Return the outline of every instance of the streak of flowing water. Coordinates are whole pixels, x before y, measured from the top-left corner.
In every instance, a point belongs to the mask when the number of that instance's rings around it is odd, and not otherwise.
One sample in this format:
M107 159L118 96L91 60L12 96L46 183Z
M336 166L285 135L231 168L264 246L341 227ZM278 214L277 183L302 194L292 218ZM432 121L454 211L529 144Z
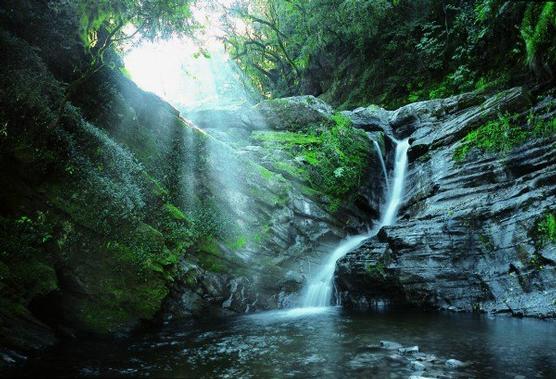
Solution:
M380 146L376 140L372 140L375 147L377 155L378 155L381 165L383 173L385 179L386 187L389 191L389 183L387 171L385 163L383 158L382 153Z
M407 152L409 148L409 141L407 138L397 142L395 154L395 161L393 179L387 202L387 206L380 222L380 227L390 225L394 222L397 215L397 212L403 196L404 184L408 161Z
M343 240L332 253L321 270L308 284L303 302L303 307L322 307L330 305L333 288L333 277L337 261L345 255L359 246L368 239L374 236L382 226L392 225L395 220L403 195L404 185L404 181L408 163L407 154L409 143L408 139L396 141L395 161L392 182L390 186L391 189L388 194L386 206L380 222L378 226L368 233L349 237Z
M317 275L312 280L309 284L307 290L303 303L303 307L323 307L329 305L330 300L333 288L333 282L332 280L334 273L337 260L360 245L364 241L369 237L368 233L363 235L351 236L342 241L336 248L328 259L325 265Z

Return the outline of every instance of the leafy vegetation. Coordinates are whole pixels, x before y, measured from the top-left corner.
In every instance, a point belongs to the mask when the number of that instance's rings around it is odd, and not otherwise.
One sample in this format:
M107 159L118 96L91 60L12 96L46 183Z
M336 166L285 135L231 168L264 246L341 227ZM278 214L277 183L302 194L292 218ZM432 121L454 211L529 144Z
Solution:
M78 33L89 58L84 68L74 68L78 73L77 77L70 82L65 91L65 95L59 105L57 117L49 127L53 127L59 120L67 102L81 86L95 74L109 63L114 64L114 60L107 62L106 55L125 43L134 39L143 38L152 40L161 37L168 37L175 34L192 34L197 27L193 20L191 9L192 0L156 0L152 1L124 0L103 0L99 1L81 0L57 0L50 3L50 8L69 17L77 18L75 23L78 27Z
M407 102L442 97L469 90L487 91L526 81L534 77L542 81L551 78L556 61L555 48L556 25L553 2L538 2L491 0L403 0L397 1L385 0L369 1L347 0L262 0L252 1L242 0L227 9L226 33L223 39L233 57L263 95L275 97L299 94L321 95L325 100L345 108L374 103L389 107L395 107Z
M535 232L537 247L541 248L545 246L550 243L556 243L556 214L554 213L547 212L537 220L535 228Z
M513 147L522 143L526 140L528 135L526 131L519 126L515 122L517 116L505 114L499 116L498 119L490 121L482 126L466 135L463 140L463 144L456 149L453 156L454 160L459 161L463 160L472 148L476 147L486 152L509 152Z
M239 152L190 126L172 108L152 94L146 94L127 79L118 54L124 44L140 36L151 40L176 34L191 34L197 27L192 18L193 0L38 1L6 0L7 7L0 7L0 50L3 60L0 71L0 172L6 180L0 191L0 228L4 237L0 241L0 324L19 317L32 320L32 303L50 300L59 319L51 325L64 325L67 318L75 330L104 334L129 329L143 319L153 319L176 279L183 275L192 287L206 270L234 276L241 252L264 252L276 237L287 206L299 198L293 187L334 212L351 201L369 171L369 154L374 151L365 132L352 126L350 119L313 97L262 102L255 110L268 116L270 130L252 132L251 138L261 145ZM549 77L554 60L554 4L510 2L492 0L458 1L255 0L234 2L226 14L224 42L233 56L264 96L306 93L318 94L345 107L372 102L388 105L444 96L467 89L488 91L528 77L526 64L540 81ZM506 152L526 139L555 134L556 121L531 114L524 127L517 115L502 115L468 134L453 158L463 160L473 147L489 152ZM549 213L534 225L541 246L554 242L554 214ZM367 268L372 275L385 275L383 264ZM261 152L261 166L246 158ZM196 267L189 272L178 272L184 263ZM220 176L227 171L233 172L229 183ZM262 216L248 212L255 203ZM247 130L239 130L236 135L246 140ZM486 249L493 243L480 237Z
M485 152L492 153L506 153L516 146L520 145L528 139L534 137L544 137L556 133L556 117L549 120L543 120L537 119L534 115L530 115L528 119L528 128L525 128L520 125L520 116L517 114L500 114L497 119L488 122L476 129L470 132L463 138L462 143L454 152L453 157L454 161L460 161L464 160L469 152L475 147Z

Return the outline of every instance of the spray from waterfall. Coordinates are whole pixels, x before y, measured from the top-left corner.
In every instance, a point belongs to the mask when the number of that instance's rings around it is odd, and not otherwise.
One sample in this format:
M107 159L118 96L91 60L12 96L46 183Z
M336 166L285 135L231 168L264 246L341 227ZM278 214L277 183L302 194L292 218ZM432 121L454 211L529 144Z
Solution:
M338 260L351 251L360 246L363 242L372 237L384 226L390 225L394 222L403 197L404 185L408 162L407 153L409 146L408 138L400 141L396 141L395 161L392 181L390 185L391 190L388 191L387 201L380 221L378 226L368 233L349 237L343 240L336 248L326 262L322 269L308 284L303 303L303 307L321 307L330 305L333 289L333 278L337 260Z

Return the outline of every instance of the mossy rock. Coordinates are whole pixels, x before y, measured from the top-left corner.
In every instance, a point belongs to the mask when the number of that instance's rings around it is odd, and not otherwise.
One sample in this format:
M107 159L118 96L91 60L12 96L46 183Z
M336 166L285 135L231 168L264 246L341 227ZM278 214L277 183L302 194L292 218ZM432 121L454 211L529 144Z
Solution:
M63 296L62 305L65 317L70 324L79 330L99 334L107 334L129 330L138 325L141 320L150 320L155 316L168 292L167 279L162 269L154 264L147 266L139 263L131 248L123 243L107 242L102 246L98 246L98 242L91 247L78 243L87 240L86 236L80 236L68 256L64 273L66 287ZM146 238L153 238L152 246L160 246L162 236L155 230L147 226L142 226L140 232Z
M329 121L332 114L332 108L325 102L312 96L298 96L264 101L255 106L255 110L264 117L267 127L277 130L282 130L299 131L307 129L310 125L322 123Z
M58 289L58 282L55 270L45 259L30 259L21 264L17 265L11 268L11 276L18 284L22 286L23 292L23 299L29 301L37 296L44 296L57 289Z

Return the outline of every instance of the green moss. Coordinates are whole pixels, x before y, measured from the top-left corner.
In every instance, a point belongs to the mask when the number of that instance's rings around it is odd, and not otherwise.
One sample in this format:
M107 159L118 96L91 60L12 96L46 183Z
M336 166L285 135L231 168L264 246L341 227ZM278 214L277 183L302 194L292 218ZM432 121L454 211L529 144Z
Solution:
M313 198L322 196L322 194L321 192L310 187L304 185L300 185L299 188L302 194L307 195L305 196L311 197Z
M122 308L110 304L89 302L91 303L85 303L78 313L80 326L87 331L99 334L109 334L125 328L125 326L129 321L130 316L128 312Z
M23 286L25 293L24 298L31 299L36 296L45 295L57 289L58 287L57 277L54 268L39 258L31 260L26 260L24 264L18 265L12 268L12 273L13 279Z
M83 330L89 331L98 334L108 334L132 328L138 322L143 319L151 319L158 311L163 300L167 296L169 291L161 281L153 281L147 284L140 284L131 289L126 288L115 280L105 280L101 285L102 293L90 301L78 300L72 300L78 305L78 309L74 311L77 315L77 320ZM131 284L128 280L124 282Z
M264 243L264 242L268 237L270 233L270 226L269 224L265 224L260 227L258 231L251 236L251 240L254 242L258 244Z
M268 181L272 181L276 175L271 171L262 166L258 165L257 164L257 168L261 177Z
M234 251L240 250L240 249L244 248L247 244L248 240L247 236L243 235L241 235L232 241L227 243L226 246L230 249Z
M372 149L368 139L363 131L352 127L350 119L342 113L337 113L332 116L332 120L326 124L305 128L305 133L281 132L253 132L253 138L263 143L263 147L268 150L273 171L279 172L290 179L302 183L307 183L315 196L321 193L329 196L330 200L328 210L335 213L340 207L342 201L348 201L349 196L358 186L368 167L369 154Z
M273 161L273 165L276 170L293 179L298 179L296 180L304 181L308 179L308 172L306 168L300 165L296 165L283 161Z
M527 127L521 127L518 123L519 116L517 114L509 115L510 114L499 115L498 119L490 121L467 134L464 138L461 145L454 151L453 157L454 161L458 162L464 160L471 149L478 148L483 151L491 153L505 153L531 138L540 138L549 137L556 134L556 118L543 119L532 113L527 118Z
M176 220L181 221L187 220L187 218L185 214L179 209L172 204L170 203L165 203L164 206L172 218Z
M200 265L205 269L212 272L224 272L226 269L223 263L221 255L222 253L220 247L215 239L209 239L203 243L200 247L200 251L198 257Z
M79 267L77 274L89 296L70 299L66 305L75 312L76 321L82 329L101 334L111 333L115 331L132 327L141 319L152 319L158 311L168 292L166 284L169 279L164 268L168 261L164 262L165 257L162 251L160 256L156 257L154 251L147 260L137 261L136 250L120 243L110 243L105 251L97 253L95 257L88 256L86 252L80 252L72 256L72 265ZM143 233L150 238L159 238L155 230L144 227Z
M144 318L149 319L159 311L161 303L165 299L169 292L168 289L163 281L154 281L143 287L136 293L137 299L136 303L137 305L137 314Z
M216 240L214 239L208 239L202 243L199 247L200 252L211 253L209 254L219 255L221 251Z
M326 209L331 213L335 213L340 209L342 204L342 200L338 198L332 198L328 203L326 206Z
M281 204L280 198L272 192L263 190L258 187L254 186L249 189L249 194L255 199L261 202L270 205L272 208Z
M529 122L532 127L532 132L534 136L539 137L547 137L556 134L556 116L548 120L540 120L533 117Z
M479 237L479 239L484 249L489 252L493 252L495 249L494 243L490 237L490 236L484 234L480 234Z
M475 82L474 89L479 93L483 93L491 90L503 88L507 88L509 83L511 82L511 77L508 72L503 72L492 71L482 76Z
M367 272L372 279L378 280L383 278L386 276L385 267L383 262L378 262L374 265L369 264L366 268Z
M523 18L520 32L525 43L526 51L526 58L528 63L531 64L539 54L540 49L548 45L549 49L554 49L550 45L553 40L553 34L556 29L556 4L553 2L546 2L543 4L529 4Z
M306 162L314 166L318 166L320 162L318 152L317 152L313 150L309 150L305 152L304 153L303 157Z
M190 270L185 275L183 279L186 284L191 288L195 288L198 282L198 279L196 271Z
M351 120L345 115L339 112L332 115L331 119L335 122L337 127L342 128L346 128L351 126L352 124Z
M144 170L144 175L148 182L152 184L154 191L155 195L163 197L169 195L169 193L167 189L162 185L160 183L158 180L151 176L145 171Z
M509 152L511 149L527 140L529 136L528 132L514 122L518 116L505 114L498 117L498 119L490 121L469 133L464 137L463 142L454 152L453 157L454 161L461 161L465 159L469 151L473 148L477 148L485 152L494 153L502 153Z
M319 137L315 135L310 135L302 133L287 132L265 131L256 131L252 133L252 138L256 140L261 142L265 142L276 143L284 145L303 145L318 144L321 142Z

